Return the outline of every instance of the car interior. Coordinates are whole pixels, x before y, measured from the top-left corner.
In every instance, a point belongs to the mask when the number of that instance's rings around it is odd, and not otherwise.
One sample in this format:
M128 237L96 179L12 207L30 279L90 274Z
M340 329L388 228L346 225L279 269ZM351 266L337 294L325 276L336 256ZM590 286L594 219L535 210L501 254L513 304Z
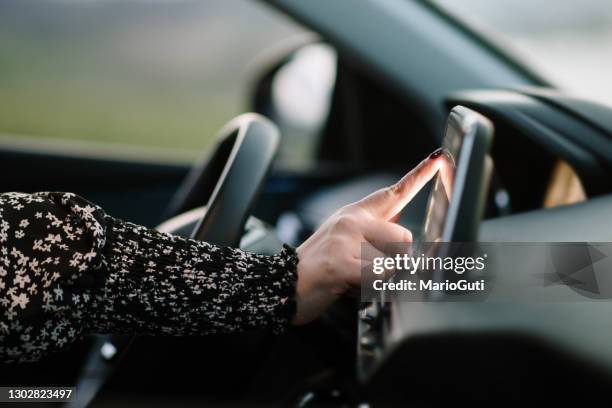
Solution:
M604 242L612 241L612 108L558 90L490 42L428 1L354 1L351 20L338 19L347 2L264 0L265 4L306 26L313 34L282 44L251 67L245 112L219 130L217 145L190 166L151 160L135 160L22 143L0 145L0 166L5 191L72 191L98 204L113 216L171 233L268 254L277 253L284 242L297 246L337 209L395 181L441 144L447 115L454 106L465 106L490 120L495 134L491 147L492 171L477 239L481 242ZM278 336L263 332L205 337L91 336L71 349L34 364L0 367L0 377L15 384L75 385L84 392L72 406L102 407L133 403L149 406L219 405L340 406L438 405L458 398L473 403L501 403L511 401L597 401L612 384L612 305L607 300L587 302L577 296L575 302L556 304L413 303L391 306L366 304L349 297L341 299L321 319ZM419 235L430 191L426 187L402 213L399 223ZM274 163L285 152L302 155L309 154L303 170L286 170ZM293 82L298 72L306 72L319 90L303 96ZM314 64L329 64L332 76L309 69ZM386 342L391 319L399 340ZM306 139L313 141L308 148L299 144Z

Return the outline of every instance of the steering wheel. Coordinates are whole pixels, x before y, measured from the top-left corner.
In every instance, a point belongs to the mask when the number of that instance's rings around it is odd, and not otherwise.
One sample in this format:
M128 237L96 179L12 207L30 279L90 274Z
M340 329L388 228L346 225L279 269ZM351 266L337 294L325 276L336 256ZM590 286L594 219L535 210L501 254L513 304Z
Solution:
M248 113L234 118L221 129L217 145L210 157L195 164L171 201L166 212L168 220L157 226L160 231L226 246L238 246L243 235L246 221L263 185L278 150L280 135L278 128L268 119L258 114ZM133 342L136 337L104 335L96 337L77 384L78 392L75 399L66 405L71 408L84 407L91 402ZM262 223L254 218L248 222L246 238L250 238L251 243L261 237Z
M218 145L210 158L193 167L170 203L167 215L174 217L157 228L173 234L186 217L180 215L206 202L206 210L201 209L203 216L191 234L192 238L209 242L219 245L237 246L242 235L245 222L264 182L272 162L277 152L280 138L278 128L269 120L258 114L249 113L238 116L225 125L221 131Z

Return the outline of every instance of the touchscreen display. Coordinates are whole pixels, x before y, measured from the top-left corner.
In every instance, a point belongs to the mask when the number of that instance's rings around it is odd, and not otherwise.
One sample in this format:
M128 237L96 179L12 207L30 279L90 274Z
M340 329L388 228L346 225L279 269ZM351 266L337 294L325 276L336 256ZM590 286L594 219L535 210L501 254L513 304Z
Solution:
M445 137L443 143L443 163L435 178L433 188L430 194L421 239L424 242L437 242L442 239L450 202L452 198L455 176L455 170L463 139L463 133L458 127L455 121L449 120L446 130Z

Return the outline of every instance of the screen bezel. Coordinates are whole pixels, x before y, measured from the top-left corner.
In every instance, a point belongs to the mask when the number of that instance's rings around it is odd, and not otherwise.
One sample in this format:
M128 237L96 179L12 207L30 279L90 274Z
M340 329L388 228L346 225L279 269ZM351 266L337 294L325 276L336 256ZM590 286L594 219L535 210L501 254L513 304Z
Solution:
M461 139L460 147L456 158L456 162L452 193L448 206L440 240L442 242L469 242L477 240L479 226L483 216L492 168L492 160L488 155L493 137L493 126L489 120L474 111L462 106L456 106L450 111L446 126L444 139L442 145L446 146L450 145L447 139L453 134L458 134ZM428 201L425 218L423 224L423 237L426 225L431 221L434 190L432 189ZM439 173L434 182L439 183Z

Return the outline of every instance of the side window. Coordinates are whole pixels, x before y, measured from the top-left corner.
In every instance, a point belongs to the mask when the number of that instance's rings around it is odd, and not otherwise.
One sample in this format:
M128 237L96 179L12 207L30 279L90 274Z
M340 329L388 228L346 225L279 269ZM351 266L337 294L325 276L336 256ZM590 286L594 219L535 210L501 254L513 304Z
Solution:
M46 138L58 144L71 140L174 149L192 156L209 146L220 128L227 120L246 109L247 66L254 57L268 46L303 31L285 17L260 3L246 0L110 1L61 1L27 2L19 0L7 0L0 3L0 144L15 140Z

